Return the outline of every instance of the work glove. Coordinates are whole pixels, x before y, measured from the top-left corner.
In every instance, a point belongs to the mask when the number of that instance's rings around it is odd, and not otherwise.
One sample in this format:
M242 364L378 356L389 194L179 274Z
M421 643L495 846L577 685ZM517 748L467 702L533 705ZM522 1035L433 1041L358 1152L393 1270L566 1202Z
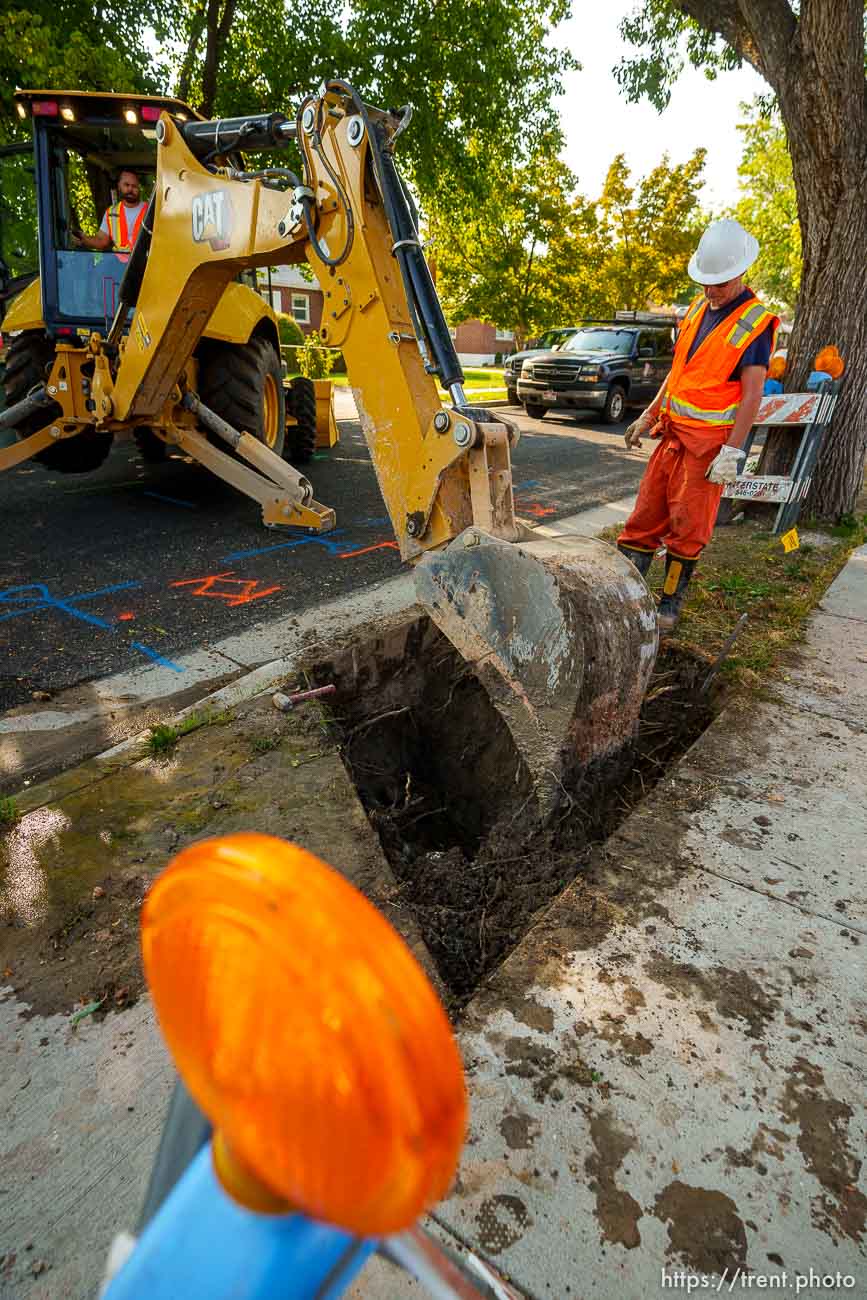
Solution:
M628 426L624 436L627 449L641 448L641 437L651 429L656 417L648 411L644 411L635 421Z
M727 444L722 446L717 455L710 465L705 476L709 482L719 484L730 484L736 481L740 464L747 454L741 449Z

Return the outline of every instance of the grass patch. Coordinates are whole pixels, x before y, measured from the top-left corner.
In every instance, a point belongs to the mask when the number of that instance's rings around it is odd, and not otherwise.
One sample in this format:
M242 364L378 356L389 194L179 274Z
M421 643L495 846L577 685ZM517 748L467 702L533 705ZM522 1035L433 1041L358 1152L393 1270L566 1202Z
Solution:
M251 745L252 751L258 755L267 753L272 751L278 747L280 743L280 738L271 736L258 736L252 739Z
M671 639L690 651L714 660L742 614L749 618L720 673L730 688L757 689L774 679L782 654L801 640L808 617L843 566L852 550L867 540L867 515L857 514L853 527L838 526L818 534L815 543L803 543L797 551L785 553L780 540L750 521L718 529L697 566L681 618ZM656 559L649 575L650 588L658 598L661 593L664 561ZM602 536L614 543L619 529L610 529ZM801 534L814 531L808 521L798 524Z
M153 758L166 757L172 753L182 737L204 726L223 724L231 720L232 715L228 709L219 712L191 713L176 724L162 723L154 724L150 729L145 742L146 751Z
M18 811L15 798L11 796L0 797L0 826L11 826L18 820L20 815Z

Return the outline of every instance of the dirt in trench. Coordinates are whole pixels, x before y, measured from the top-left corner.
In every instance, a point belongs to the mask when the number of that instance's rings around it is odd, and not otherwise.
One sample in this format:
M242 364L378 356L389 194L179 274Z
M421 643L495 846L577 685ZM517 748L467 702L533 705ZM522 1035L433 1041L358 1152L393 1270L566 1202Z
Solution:
M369 645L355 648L316 669L318 680L338 683L331 712L345 763L401 887L402 901L410 906L456 1008L466 1002L488 971L498 965L528 930L536 914L586 867L593 846L606 839L709 723L714 713L710 698L698 693L708 665L673 648L662 651L643 707L639 732L633 747L589 772L569 791L557 819L547 830L533 832L520 814L528 802L529 781L506 728L474 676L438 632L424 618Z

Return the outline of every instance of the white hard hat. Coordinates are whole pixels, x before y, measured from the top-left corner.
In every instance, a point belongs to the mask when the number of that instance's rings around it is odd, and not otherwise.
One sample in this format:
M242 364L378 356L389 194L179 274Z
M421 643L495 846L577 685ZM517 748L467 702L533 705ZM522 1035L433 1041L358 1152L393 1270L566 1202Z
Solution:
M699 244L688 265L688 274L692 280L702 285L712 285L724 283L743 274L759 255L759 242L734 219L722 219L711 224L702 235Z

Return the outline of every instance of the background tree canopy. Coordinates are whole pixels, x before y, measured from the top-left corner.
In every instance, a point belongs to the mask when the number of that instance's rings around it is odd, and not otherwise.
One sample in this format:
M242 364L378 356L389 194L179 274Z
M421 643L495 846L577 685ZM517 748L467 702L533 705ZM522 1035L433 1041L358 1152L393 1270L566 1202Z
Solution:
M646 177L634 182L622 154L613 159L599 200L591 201L577 193L577 181L556 155L558 139L549 134L538 141L527 162L518 168L490 167L487 202L478 206L471 199L456 209L450 194L445 205L433 204L429 222L438 274L438 287L451 319L477 318L514 330L519 345L548 326L569 324L583 317L610 317L618 308L637 309L691 299L696 291L685 270L704 223L699 204L705 153L701 149L683 165L673 165L666 156Z
M483 172L491 156L514 160L524 157L527 142L556 121L549 105L562 88L562 73L576 61L547 41L551 30L569 14L568 0L541 0L529 14L508 0L308 0L293 0L278 11L264 0L159 0L143 9L127 0L110 0L96 8L82 0L36 0L33 5L9 8L0 15L0 89L4 139L20 131L10 100L15 86L177 93L206 114L232 115L263 110L292 111L302 96L326 78L340 76L354 83L369 101L388 107L411 103L416 113L401 143L401 164L422 195L451 185L481 193Z
M777 113L761 104L754 104L748 109L747 118L739 127L744 141L744 152L739 170L742 197L731 213L747 228L761 236L761 249L759 258L750 271L750 283L770 305L791 316L797 301L801 277L801 241L795 189L784 129Z

